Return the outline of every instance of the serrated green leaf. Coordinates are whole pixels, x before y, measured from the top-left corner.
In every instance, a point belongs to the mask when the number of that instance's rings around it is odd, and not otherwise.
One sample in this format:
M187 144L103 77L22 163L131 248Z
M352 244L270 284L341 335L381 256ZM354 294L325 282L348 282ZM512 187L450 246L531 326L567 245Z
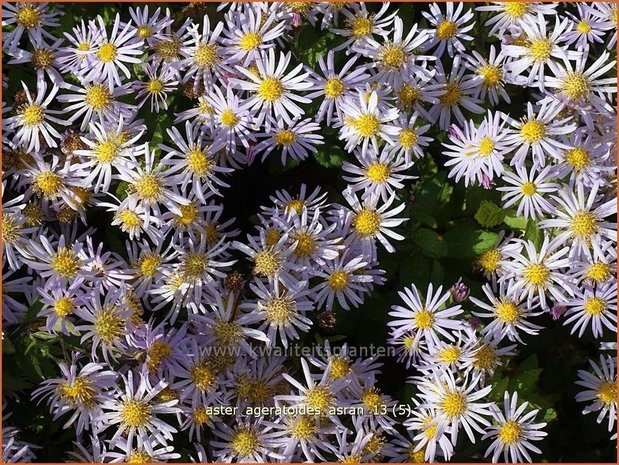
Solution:
M522 230L526 229L527 225L527 219L521 216L511 215L506 215L503 221L506 225L513 229Z
M524 238L531 241L535 246L538 251L543 242L543 232L537 227L537 223L533 220L529 220L526 227L525 231Z
M503 222L505 215L505 211L500 207L491 201L485 200L481 202L481 203L474 217L478 223L482 226L487 227L493 227L498 225Z

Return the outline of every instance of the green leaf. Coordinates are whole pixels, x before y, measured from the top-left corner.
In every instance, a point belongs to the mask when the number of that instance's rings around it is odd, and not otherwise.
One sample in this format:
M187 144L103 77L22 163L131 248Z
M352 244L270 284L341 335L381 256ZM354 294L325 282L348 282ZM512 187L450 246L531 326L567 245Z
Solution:
M527 225L527 219L521 216L511 215L506 215L503 221L506 225L513 229L522 230L526 229Z
M493 227L498 225L504 220L505 216L505 211L500 207L491 201L485 200L481 202L481 203L474 217L481 226L488 227Z
M423 254L432 258L441 258L447 256L448 252L448 247L446 242L443 237L434 231L426 228L420 228L413 232L413 240L421 249Z
M448 244L450 257L458 259L471 259L482 253L492 247L498 238L498 234L475 227L473 223L466 223L458 222L451 227L444 235L444 239Z
M536 222L533 220L529 220L526 227L525 231L524 238L531 241L535 246L538 251L543 242L543 233L537 226Z

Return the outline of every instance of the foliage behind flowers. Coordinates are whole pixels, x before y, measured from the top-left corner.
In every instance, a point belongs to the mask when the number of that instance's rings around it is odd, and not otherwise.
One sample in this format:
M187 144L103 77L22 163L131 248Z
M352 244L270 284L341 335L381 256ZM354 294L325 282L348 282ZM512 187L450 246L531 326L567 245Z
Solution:
M361 4L287 3L174 4L153 6L3 3L3 460L52 462L261 461L421 462L426 461L611 461L616 453L616 153L616 6L608 3Z

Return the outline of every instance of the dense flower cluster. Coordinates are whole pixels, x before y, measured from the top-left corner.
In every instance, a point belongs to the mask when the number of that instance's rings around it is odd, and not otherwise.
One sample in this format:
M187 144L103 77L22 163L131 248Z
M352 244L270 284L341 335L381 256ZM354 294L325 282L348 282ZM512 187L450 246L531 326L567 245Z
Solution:
M182 459L176 447L179 436L195 445L192 461L269 461L414 462L451 460L461 442L487 441L486 457L493 461L532 461L546 424L516 391L501 390L498 402L490 400L492 374L530 337L544 331L534 318L548 313L570 327L575 339L590 331L610 351L571 377L583 390L575 398L612 432L616 422L616 344L617 309L616 256L616 5L578 3L564 9L553 3L432 4L424 7L422 24L408 24L389 3L224 3L211 13L182 17L165 8L129 7L127 16L83 18L62 35L56 31L72 7L46 3L2 3L5 89L16 74L21 89L2 102L2 172L3 324L6 332L31 324L49 340L63 341L56 374L25 394L48 406L53 419L74 432L74 451L66 451L67 460L82 462L150 462ZM398 402L379 387L381 362L376 356L358 357L345 345L323 342L315 354L293 360L272 350L291 347L316 325L328 325L335 312L354 311L386 278L378 258L405 237L407 199L403 187L418 179L410 173L433 140L429 130L439 127L444 163L453 182L499 191L503 209L515 208L517 219L533 226L538 238L504 232L475 261L485 280L482 298L473 297L462 282L449 289L437 283L422 291L414 283L400 291L401 303L374 311L389 312L389 341L414 387L409 418L396 415ZM274 192L258 214L254 231L243 235L225 206L230 174L271 158L284 165L305 160L325 144L324 127L333 128L349 157L340 168L347 188L336 198L308 184ZM313 67L299 61L289 47L300 27L308 23L335 38L336 46L319 55ZM35 460L38 446L21 441L17 429L3 426L3 461ZM165 114L174 98L184 103L158 141L147 139L146 114ZM108 228L124 241L112 246L92 223L102 213L112 218ZM513 88L527 88L533 97L523 110L508 106ZM471 50L478 18L492 43ZM255 407L274 407L254 416L240 413ZM217 407L236 407L234 415Z

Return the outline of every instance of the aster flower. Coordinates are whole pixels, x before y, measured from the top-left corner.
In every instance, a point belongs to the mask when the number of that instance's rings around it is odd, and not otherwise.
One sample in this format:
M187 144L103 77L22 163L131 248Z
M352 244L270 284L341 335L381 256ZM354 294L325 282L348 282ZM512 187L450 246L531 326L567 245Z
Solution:
M528 219L534 219L542 217L546 214L550 213L554 213L555 209L548 199L544 198L544 195L557 192L561 185L554 181L557 177L556 169L552 164L538 171L537 167L532 167L529 173L522 165L516 165L515 172L507 172L503 175L502 180L509 185L498 187L497 190L503 192L502 199L504 208L509 208L518 202L517 215L522 215Z
M257 134L257 138L266 138L254 146L253 151L257 154L262 154L262 161L264 161L271 152L276 149L281 150L281 163L285 166L288 156L293 160L304 160L311 154L318 150L316 146L324 144L323 136L315 133L321 129L319 125L308 118L303 120L299 119L295 119L290 123L286 123L281 120L275 120L270 117L267 117L272 121L267 125L271 128L269 133L261 133Z
M351 93L352 90L360 86L370 78L366 66L360 64L355 66L358 60L356 56L349 59L344 65L339 72L336 72L334 62L335 55L334 50L329 50L326 57L326 62L324 55L319 55L318 62L323 77L313 72L311 76L313 83L306 98L313 99L324 95L324 98L314 118L319 123L325 118L327 125L331 125L334 115L341 120L343 116L341 109L341 105L346 95Z
M68 124L66 120L58 118L51 115L59 115L61 111L48 109L48 107L54 99L59 89L57 85L54 84L47 96L47 87L44 80L38 80L39 83L36 96L34 98L26 86L22 81L22 86L27 97L27 101L17 109L17 115L13 117L8 118L5 123L9 129L16 130L15 137L16 142L25 146L27 151L41 150L41 137L49 147L58 147L56 140L60 140L60 133L49 123L52 122L64 126Z
M62 13L62 9L56 8L51 10L47 2L21 2L13 4L11 3L2 5L2 25L4 26L13 24L15 27L10 33L5 33L3 38L4 46L10 49L18 45L25 31L31 41L36 33L40 33L50 37L52 36L45 30L48 28L54 28L60 25L58 18Z
M276 345L278 338L284 347L288 347L289 342L300 338L298 330L306 333L312 325L312 321L305 314L314 309L313 303L308 299L310 292L306 289L284 289L277 280L267 288L261 281L255 281L250 284L250 288L258 299L255 303L250 302L241 304L241 308L252 309L264 320L258 329L267 335L270 345Z
M134 64L142 62L136 56L142 54L141 48L143 44L136 37L136 31L132 28L130 24L126 24L121 31L120 16L117 12L114 21L111 34L108 37L105 23L101 16L97 16L96 20L98 21L101 33L100 43L96 44L96 48L91 55L92 59L89 68L88 73L83 76L84 82L101 82L101 80L107 82L110 90L115 86L122 86L122 81L119 72L120 69L126 78L130 80L131 74L126 64Z
M168 110L168 94L176 89L178 82L176 79L175 73L172 68L162 67L160 70L156 64L152 63L143 68L144 73L146 74L147 80L134 82L134 89L137 90L137 97L142 98L138 103L138 108L141 108L148 100L151 112L159 113L160 109Z
M567 310L565 314L565 318L564 325L572 325L571 334L578 332L578 337L582 337L590 323L593 335L596 338L603 336L605 328L613 332L617 332L617 303L616 299L617 289L617 284L611 282L594 288L588 285L576 291L573 298L566 301Z
M303 103L310 103L309 99L293 92L309 89L312 84L306 81L309 73L300 73L304 66L300 64L291 71L285 74L291 59L291 54L280 52L277 64L274 50L269 48L268 52L263 52L260 59L256 61L257 73L237 65L236 69L248 80L230 79L231 84L253 93L248 105L257 112L255 124L260 125L266 120L266 130L270 129L270 120L266 119L267 115L271 115L282 120L288 124L292 124L293 118L301 117L305 112L294 102Z
M392 107L385 111L381 111L378 107L379 103L377 93L372 90L368 97L365 92L359 91L353 100L352 96L342 102L341 109L343 116L343 126L340 130L341 136L347 143L345 148L351 153L356 146L361 146L363 151L367 150L370 141L375 151L378 151L378 142L379 138L383 140L390 145L394 145L394 137L397 133L396 127L390 123L398 117L399 110Z
M616 424L617 416L617 393L616 386L617 382L616 373L616 359L608 355L600 355L599 360L599 365L592 360L589 360L590 369L594 372L583 370L578 370L578 378L576 384L586 389L576 394L576 401L581 402L593 402L584 407L583 414L587 414L591 412L599 412L596 420L599 424L608 416L608 431L611 431Z
M123 381L124 389L118 388L118 396L103 403L102 408L105 412L101 418L102 430L114 425L118 425L115 433L109 443L112 447L121 440L121 435L126 434L126 443L132 446L135 440L138 448L144 448L150 455L154 455L153 448L153 442L149 439L151 434L156 443L166 446L168 441L173 440L173 435L177 430L157 417L162 414L173 414L179 410L175 405L179 402L175 400L163 402L153 400L166 386L165 382L161 381L153 387L144 372L139 372L139 377L134 375L134 371L129 371L126 376L121 375Z
M504 413L495 405L491 405L492 412L498 424L488 427L483 439L494 437L494 440L487 450L485 456L492 454L492 462L496 464L502 453L504 461L521 462L525 459L532 462L529 450L541 455L542 451L530 442L542 440L548 433L539 430L545 427L547 423L532 423L539 411L537 409L524 414L529 402L525 402L518 406L518 395L515 391L510 399L509 391L504 392Z
M463 52L465 48L462 41L470 41L474 38L466 33L472 30L474 23L469 23L474 17L472 10L468 10L463 14L464 3L458 4L454 12L454 4L450 2L446 4L446 15L443 14L438 4L434 3L429 5L430 12L421 12L432 27L427 31L431 34L431 38L424 48L429 51L434 48L433 52L437 57L441 57L447 49L449 57L453 57L456 52Z
M389 313L394 319L388 322L388 326L396 328L398 332L412 331L414 339L413 345L418 345L422 337L429 346L439 344L439 334L452 342L454 338L450 331L463 328L463 322L451 318L464 312L460 305L442 307L450 298L449 292L444 293L441 285L435 292L432 283L428 287L427 296L423 300L415 285L411 284L410 288L405 288L397 293L408 307L394 305Z
M505 32L514 28L521 29L524 23L530 23L539 19L538 15L555 15L556 11L557 5L540 2L508 2L491 2L492 4L475 7L477 11L488 12L492 13L484 25L493 27L487 32L489 36L496 35L502 37Z

